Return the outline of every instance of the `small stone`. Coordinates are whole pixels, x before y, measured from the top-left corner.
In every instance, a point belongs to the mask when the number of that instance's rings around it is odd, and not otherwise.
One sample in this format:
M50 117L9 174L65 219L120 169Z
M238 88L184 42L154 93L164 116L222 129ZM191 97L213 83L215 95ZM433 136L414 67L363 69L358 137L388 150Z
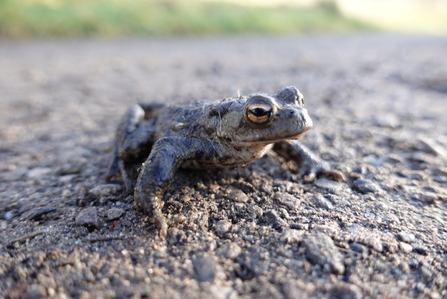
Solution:
M285 297L283 298L288 299L294 299L298 298L303 299L308 299L312 296L311 295L314 290L314 285L310 282L304 282L300 280L297 280L291 279L287 281L286 281L282 284L283 286L283 290Z
M39 167L38 167L33 169L32 169L27 172L26 175L29 179L36 179L40 178L45 175L53 171L52 170L51 168Z
M395 128L397 125L398 123L397 118L391 115L383 115L381 116L376 116L374 119L374 125L382 127L393 128Z
M398 239L402 241L407 243L411 243L415 241L415 236L414 234L403 231L397 234Z
M398 223L400 222L398 217L394 214L388 214L385 216L385 220L391 223Z
M291 194L281 192L277 192L276 194L275 192L274 199L276 200L281 204L285 205L286 206L290 209L293 210L299 208L300 202L300 200L294 196L290 195Z
M240 254L242 250L240 246L233 242L232 242L221 245L216 251L216 254L220 256L224 256L225 258L234 259Z
M26 174L28 173L28 169L26 168L21 168L11 171L9 171L5 173L2 174L1 178L6 181L16 181L20 179Z
M14 213L11 211L7 211L9 212L4 213L3 218L6 220L10 220L14 217Z
M76 227L76 231L75 232L77 237L79 238L87 236L89 233L89 231L87 227L83 226L78 226L80 227Z
M329 237L333 237L337 235L339 233L339 229L338 229L335 227L327 225L318 225L313 229L317 232L321 232L329 236Z
M420 246L416 247L414 247L414 251L419 254L427 256L428 254L428 249L424 247Z
M342 190L343 192L344 187L343 185L327 178L320 178L315 181L315 185L319 187L320 188L324 189L333 194L337 194L341 193Z
M76 225L80 226L84 226L90 228L98 228L99 226L99 221L96 207L91 207L85 209L79 213L79 214L76 218Z
M386 279L384 275L380 273L375 273L377 274L373 274L371 278L372 280L373 281L381 283L384 283Z
M318 264L324 268L327 264L331 272L336 274L340 274L344 272L345 268L342 262L342 256L331 238L326 235L322 233L316 233L315 235L311 235L304 239L303 244L304 248L306 248L306 257L310 262L314 264Z
M103 184L99 185L90 190L89 193L98 197L104 197L118 193L122 189L121 185L115 184Z
M301 242L303 238L304 232L305 231L301 231L294 229L286 229L281 237L281 239L284 243L288 244L292 244Z
M381 191L380 187L374 183L368 180L367 180L358 179L353 182L354 186L359 192L364 194L369 193L377 193Z
M262 208L257 205L253 204L254 205L250 205L247 207L247 211L249 215L252 219L256 219L262 217L262 216L264 212Z
M226 193L226 197L234 201L244 203L248 201L249 199L249 197L241 190L231 186L227 188Z
M35 299L46 298L47 294L46 289L42 286L37 284L33 284L29 286L28 286L26 290L25 294L23 294L21 298L24 299Z
M66 184L70 182L75 178L78 176L74 174L70 174L72 175L64 175L59 177L58 180L61 183Z
M400 250L405 253L410 253L412 251L413 247L409 244L404 242L400 242L399 245Z
M214 232L215 230L216 235L221 236L222 236L227 232L229 231L232 225L231 222L230 222L226 220L221 220L217 222L214 227Z
M365 246L358 243L353 243L351 244L350 245L350 249L355 252L359 253L363 255L366 255L368 250L367 249Z
M351 284L343 283L339 283L337 284L331 288L330 293L331 294L330 298L339 298L360 299L364 297L361 290L358 286Z
M425 266L421 266L419 270L422 277L426 279L428 279L432 277L433 276L433 272L427 267Z
M409 262L409 266L414 269L419 267L419 262L415 259L411 259Z
M81 173L86 163L85 159L81 161L76 161L70 164L65 165L60 169L59 173L62 175L70 175L77 174Z
M202 256L204 257L200 257L194 258L192 260L193 266L197 276L198 280L202 282L207 281L213 281L215 277L216 271L216 264L213 258L209 256Z
M120 218L124 213L124 210L120 208L112 208L108 210L108 212L107 216L109 220L112 220Z
M67 198L69 198L72 194L72 192L68 189L64 189L62 192L62 197Z
M282 219L275 210L269 210L264 214L263 218L266 223L270 225L275 229L279 231L281 231L284 227L288 226L287 222Z
M220 285L215 284L211 285L209 289L210 293L210 298L220 299L237 298L238 296L236 291L231 287L227 287Z
M53 207L46 207L44 208L39 208L32 211L26 218L30 220L38 221L42 219L44 215L48 214L57 210Z
M169 245L176 245L184 242L187 238L184 232L174 227L168 230L166 239Z
M428 138L418 138L417 142L419 142L418 146L420 150L438 156L445 158L447 158L447 152L444 147L438 144L435 140Z
M414 192L410 193L410 198L414 200L419 200L417 201L425 202L429 204L432 204L439 198L437 194L430 192Z
M236 273L242 280L249 280L255 277L257 277L265 273L268 269L270 263L270 259L269 252L265 249L261 247L257 246L253 246L248 248L244 251L236 258L236 262L240 265L240 269L237 270Z
M333 204L321 194L319 194L312 198L312 201L316 207L321 208L328 210L334 209L333 208Z

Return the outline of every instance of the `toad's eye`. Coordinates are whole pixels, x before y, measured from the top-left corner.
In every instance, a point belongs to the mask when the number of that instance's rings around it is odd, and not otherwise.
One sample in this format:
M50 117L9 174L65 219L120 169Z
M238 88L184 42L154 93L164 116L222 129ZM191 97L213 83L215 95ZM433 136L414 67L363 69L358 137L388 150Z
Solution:
M300 107L304 107L304 99L303 97L299 95L297 98L297 105Z
M256 102L251 104L247 107L246 114L247 118L252 122L256 124L263 124L268 122L271 118L273 109L271 105L268 103L262 102L264 103L256 103Z

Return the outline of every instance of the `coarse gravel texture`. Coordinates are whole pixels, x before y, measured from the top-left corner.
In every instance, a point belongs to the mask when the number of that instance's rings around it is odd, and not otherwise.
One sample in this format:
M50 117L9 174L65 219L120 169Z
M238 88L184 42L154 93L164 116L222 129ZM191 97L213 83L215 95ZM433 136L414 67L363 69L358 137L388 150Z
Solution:
M447 298L447 78L447 37L369 34L340 36L253 36L132 40L55 40L0 41L0 298ZM304 143L346 175L347 182L338 182L322 177L313 182L304 182L296 174L296 164L271 153L245 167L207 171L180 170L164 198L167 203L163 211L175 218L185 216L186 220L171 227L166 238L160 239L157 229L143 212L134 205L132 196L126 194L120 181L105 183L104 178L110 158L115 127L127 108L137 102L170 102L200 99L218 99L261 91L272 93L287 85L296 85L304 95L315 127L303 139Z

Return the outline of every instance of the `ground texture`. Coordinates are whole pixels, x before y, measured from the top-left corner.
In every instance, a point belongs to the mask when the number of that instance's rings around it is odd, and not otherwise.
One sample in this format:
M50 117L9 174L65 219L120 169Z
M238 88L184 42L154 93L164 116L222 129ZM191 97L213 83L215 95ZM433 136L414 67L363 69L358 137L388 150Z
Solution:
M0 298L447 298L447 116L447 38L441 37L388 35L363 36L303 36L101 41L0 41ZM304 95L315 127L302 141L345 174L347 182L335 182L323 177L313 182L304 182L296 174L297 166L271 153L245 167L211 171L180 170L166 194L164 213L173 217L185 216L187 220L170 228L167 238L159 238L157 229L146 215L134 205L132 196L125 193L120 182L104 183L104 176L108 166L115 127L128 106L137 102L169 102L228 97L260 91L272 93L287 85L296 85Z

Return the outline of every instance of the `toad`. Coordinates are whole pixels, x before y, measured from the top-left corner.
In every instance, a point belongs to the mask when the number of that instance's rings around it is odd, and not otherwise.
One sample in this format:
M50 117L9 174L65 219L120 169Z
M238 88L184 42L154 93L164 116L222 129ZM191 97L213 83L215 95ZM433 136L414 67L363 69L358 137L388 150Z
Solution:
M215 101L206 101L190 103L177 103L168 105L154 104L142 104L132 106L125 115L117 129L112 162L105 180L111 180L119 171L128 191L134 188L128 174L129 165L142 162L134 189L134 201L148 213L159 227L161 236L165 236L168 228L168 222L162 212L164 192L172 182L179 167L199 169L206 169L241 166L261 157L268 151L272 149L280 155L299 163L299 174L311 180L317 175L328 175L338 180L344 180L342 173L331 169L328 163L319 159L297 140L312 128L312 121L304 107L304 98L295 86L290 86L282 89L275 94L256 93L246 96Z

